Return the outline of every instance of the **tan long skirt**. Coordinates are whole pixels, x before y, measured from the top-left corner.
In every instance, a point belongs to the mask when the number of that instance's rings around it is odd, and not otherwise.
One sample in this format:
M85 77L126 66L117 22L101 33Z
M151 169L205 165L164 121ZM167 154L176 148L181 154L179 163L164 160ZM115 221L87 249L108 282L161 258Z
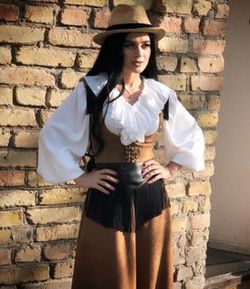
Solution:
M102 225L84 216L82 220L79 233L72 285L72 289L173 289L173 259L171 241L171 229L170 208L166 208L159 216L153 218L143 225L138 231L130 233L118 231L111 228L106 228Z

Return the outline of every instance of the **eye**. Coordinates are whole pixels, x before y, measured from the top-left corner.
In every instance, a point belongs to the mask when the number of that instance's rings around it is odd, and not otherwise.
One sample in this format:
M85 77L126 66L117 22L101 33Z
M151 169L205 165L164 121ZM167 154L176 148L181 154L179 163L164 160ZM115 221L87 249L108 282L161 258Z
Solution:
M133 49L137 47L138 46L138 49L140 47L144 49L148 48L146 47L151 47L151 46L150 42L139 44L138 45L134 43L132 42L125 42L124 47L125 48Z
M127 48L132 48L135 46L133 45L135 44L131 43L128 42L124 44L124 47Z
M151 47L150 43L144 43L142 46L143 48L150 47Z

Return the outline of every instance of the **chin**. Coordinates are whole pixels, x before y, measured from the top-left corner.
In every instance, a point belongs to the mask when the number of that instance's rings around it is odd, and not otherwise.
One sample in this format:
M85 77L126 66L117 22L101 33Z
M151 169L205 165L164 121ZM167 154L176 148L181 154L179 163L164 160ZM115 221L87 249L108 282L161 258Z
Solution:
M137 68L133 68L132 71L136 73L142 73L145 69L145 67L139 67Z
M126 67L126 70L132 73L139 73L139 74L143 72L144 71L146 67L144 66L134 67L136 66L128 66L130 67Z

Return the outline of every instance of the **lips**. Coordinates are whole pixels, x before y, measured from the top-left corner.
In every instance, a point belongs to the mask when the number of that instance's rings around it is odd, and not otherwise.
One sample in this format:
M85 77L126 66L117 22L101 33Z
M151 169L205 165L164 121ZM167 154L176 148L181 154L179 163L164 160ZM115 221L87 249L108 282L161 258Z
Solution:
M132 64L136 66L140 66L144 63L143 62L135 61L131 63L134 63Z

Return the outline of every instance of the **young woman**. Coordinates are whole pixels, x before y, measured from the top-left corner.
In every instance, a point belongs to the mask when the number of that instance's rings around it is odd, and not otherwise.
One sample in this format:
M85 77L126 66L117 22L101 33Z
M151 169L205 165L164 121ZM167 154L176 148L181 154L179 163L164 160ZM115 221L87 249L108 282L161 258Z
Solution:
M40 135L38 172L47 180L55 184L73 179L81 187L89 188L81 222L73 278L72 289L173 289L173 265L171 243L170 203L164 185L164 181L174 180L181 165L198 171L204 169L204 140L203 135L195 120L179 102L174 91L157 81L157 74L155 54L155 41L164 36L163 28L152 27L142 6L117 5L112 12L110 26L106 31L96 35L93 40L102 46L93 67L56 111L43 128ZM166 156L166 166L160 164L154 157L154 147L156 140L156 133L160 125L162 126ZM90 147L95 156L96 168L90 172L83 172L78 163Z

